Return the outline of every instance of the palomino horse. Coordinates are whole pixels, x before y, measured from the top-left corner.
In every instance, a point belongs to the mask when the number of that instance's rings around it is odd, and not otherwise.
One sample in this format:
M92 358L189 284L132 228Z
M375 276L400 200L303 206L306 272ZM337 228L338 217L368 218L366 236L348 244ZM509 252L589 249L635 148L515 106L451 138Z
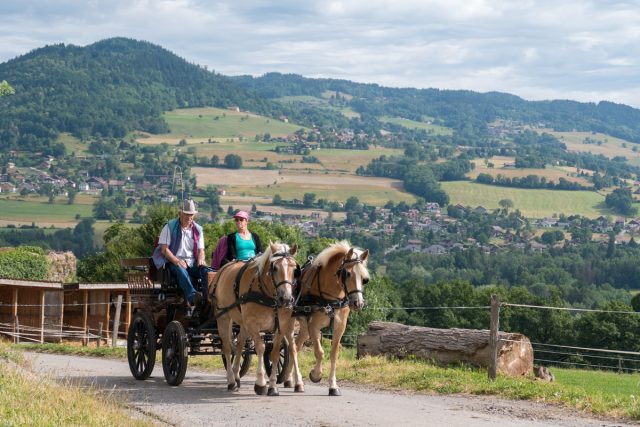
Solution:
M322 367L324 351L321 345L322 329L332 325L331 366L329 376L329 396L341 396L336 377L336 365L339 353L340 342L346 328L350 310L359 311L364 306L363 287L369 280L369 274L366 265L368 250L363 251L351 247L345 240L327 247L309 264L303 268L299 281L300 293L294 312L300 323L300 329L295 346L299 349L310 336L313 343L316 360L315 367L308 373L312 382L319 382L322 377ZM293 365L295 380L295 392L304 392L304 385L297 364L297 353L291 360L284 374L285 386L291 386L291 366Z
M210 296L218 326L218 330L222 343L222 348L227 364L228 391L237 391L240 386L240 358L247 336L253 339L258 360L258 364L254 389L257 395L279 395L276 385L277 373L277 366L280 355L280 347L275 345L271 354L272 370L267 391L266 371L262 362L266 345L261 336L261 332L279 330L289 344L289 354L297 358L294 338L292 315L292 290L297 263L293 257L297 249L295 245L290 249L287 244L270 243L266 251L250 261L230 263L224 266L218 273L215 284L210 288ZM232 326L234 322L240 325L235 358L231 364Z

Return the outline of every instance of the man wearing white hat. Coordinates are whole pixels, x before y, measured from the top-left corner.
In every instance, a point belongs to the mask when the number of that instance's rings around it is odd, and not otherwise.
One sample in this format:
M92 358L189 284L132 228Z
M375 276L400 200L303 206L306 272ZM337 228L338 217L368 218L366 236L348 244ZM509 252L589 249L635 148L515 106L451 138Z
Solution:
M201 268L206 266L204 252L204 235L202 227L193 221L197 211L193 200L184 200L180 210L179 217L171 220L165 225L161 232L158 243L165 261L171 273L175 275L182 291L189 304L199 306L203 299L203 294L194 288L191 278L200 278L203 284L207 285L207 268Z

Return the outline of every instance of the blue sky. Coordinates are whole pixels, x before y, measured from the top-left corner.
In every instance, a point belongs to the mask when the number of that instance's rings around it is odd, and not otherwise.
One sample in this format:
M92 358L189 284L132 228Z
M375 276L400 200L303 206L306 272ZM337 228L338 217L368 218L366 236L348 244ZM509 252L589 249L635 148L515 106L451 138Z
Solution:
M587 102L606 100L640 107L640 1L584 1L386 0L321 1L289 0L271 1L215 0L9 0L0 2L0 63L48 44L64 43L83 46L105 38L123 36L157 44L192 62L226 75L250 74L259 75L273 71L313 77L338 78L387 86L509 92L529 100L570 99Z

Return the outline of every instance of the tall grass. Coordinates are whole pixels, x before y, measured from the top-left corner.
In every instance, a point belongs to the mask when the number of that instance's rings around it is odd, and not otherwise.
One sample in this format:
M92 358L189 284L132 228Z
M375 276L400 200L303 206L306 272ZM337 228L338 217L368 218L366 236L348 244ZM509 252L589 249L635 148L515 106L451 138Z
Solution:
M24 365L21 355L0 342L0 421L3 426L149 426L154 424L138 418L133 418L129 412L123 407L121 402L112 397L102 395L96 390L85 387L81 388L68 384L60 384L48 378L31 373Z

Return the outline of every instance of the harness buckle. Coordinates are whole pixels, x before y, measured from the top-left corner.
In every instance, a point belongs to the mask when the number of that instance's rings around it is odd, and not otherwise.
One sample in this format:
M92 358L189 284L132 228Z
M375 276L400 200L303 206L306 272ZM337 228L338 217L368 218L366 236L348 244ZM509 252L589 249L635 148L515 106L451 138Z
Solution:
M325 312L325 314L330 315L332 313L333 309L333 307L331 305L327 304L323 309Z

